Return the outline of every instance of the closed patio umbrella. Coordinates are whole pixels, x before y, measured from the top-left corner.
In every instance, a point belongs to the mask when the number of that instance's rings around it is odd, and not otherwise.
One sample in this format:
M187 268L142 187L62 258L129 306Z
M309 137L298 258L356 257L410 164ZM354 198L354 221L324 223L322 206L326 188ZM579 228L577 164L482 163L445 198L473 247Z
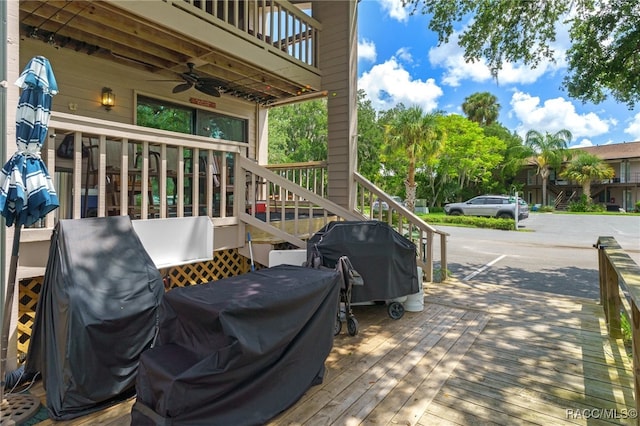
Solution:
M16 126L17 151L4 166L0 172L0 214L4 216L8 227L15 225L14 237L3 312L0 369L0 400L2 404L2 417L11 415L12 404L9 398L4 396L4 384L6 371L7 351L11 314L16 277L20 236L21 228L35 223L59 206L57 195L47 169L39 154L47 134L52 98L58 91L57 84L50 63L45 57L37 56L30 60L15 84L19 86L22 90L17 109ZM4 288L0 288L0 294L4 294Z

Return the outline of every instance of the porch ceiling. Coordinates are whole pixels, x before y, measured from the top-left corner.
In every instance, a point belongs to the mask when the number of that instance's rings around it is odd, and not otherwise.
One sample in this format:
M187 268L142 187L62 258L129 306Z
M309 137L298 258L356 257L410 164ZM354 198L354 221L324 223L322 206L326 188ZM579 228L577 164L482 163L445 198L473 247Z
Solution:
M116 3L103 1L30 0L20 2L20 37L32 37L61 48L71 49L156 74L159 80L175 81L176 85L183 81L179 75L188 71L187 63L193 63L198 76L219 80L219 92L267 105L272 102L292 97L315 89L276 72L267 70L238 56L234 56L219 48L129 12ZM162 2L147 1L148 5L162 7Z

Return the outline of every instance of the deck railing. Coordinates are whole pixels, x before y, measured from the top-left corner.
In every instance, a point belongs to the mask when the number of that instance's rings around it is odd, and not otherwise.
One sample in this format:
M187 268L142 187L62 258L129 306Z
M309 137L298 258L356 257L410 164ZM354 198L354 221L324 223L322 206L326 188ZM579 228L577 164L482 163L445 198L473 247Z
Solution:
M268 46L284 53L297 60L314 68L318 68L318 38L321 28L321 24L299 8L285 0L173 0L172 4L186 11L206 19L222 21L239 33L253 40L257 43Z
M621 313L625 312L630 324L631 332L633 359L634 382L636 399L636 408L640 411L640 358L640 267L619 245L614 237L601 236L594 245L598 250L600 297L600 301L605 313L609 335L614 338L622 338L622 328ZM636 424L640 423L637 419Z
M448 234L433 227L394 200L387 194L371 182L358 173L354 173L354 178L357 196L355 209L370 218L386 222L400 233L415 243L418 251L418 265L422 267L426 281L433 281L434 247L435 238L439 235L440 249L440 280L445 281L447 277L447 248L446 239ZM373 208L376 200L378 208Z
M255 163L247 158L241 157L238 164L240 178L246 182L247 189L246 206L238 204L240 221L251 225L295 246L303 248L307 245L304 240L308 238L329 222L333 220L363 220L362 216L355 212L344 208L286 178Z
M425 281L433 281L434 275L434 246L435 240L439 235L440 251L440 280L444 281L447 277L447 245L446 238L448 234L433 227L395 201L381 189L356 172L353 180L357 193L355 204L353 209L357 214L358 220L366 219L384 221L415 243L418 251L417 256L418 265L423 268ZM266 167L280 176L302 187L323 197L326 195L326 162L309 162L272 165ZM386 209L374 209L374 203L377 199L380 205L387 205Z
M233 195L245 191L236 184L235 165L240 154L246 150L246 144L175 133L61 113L54 113L49 124L49 137L43 152L45 162L56 183L61 205L40 227L52 227L56 218L80 218L90 216L129 215L135 218L159 218L208 215L219 225L237 223L237 213ZM69 158L61 158L56 149L65 137L70 137L74 148Z
M316 162L294 163L284 163L265 166L266 168L312 192L325 198L327 194L327 163L324 161L314 161Z

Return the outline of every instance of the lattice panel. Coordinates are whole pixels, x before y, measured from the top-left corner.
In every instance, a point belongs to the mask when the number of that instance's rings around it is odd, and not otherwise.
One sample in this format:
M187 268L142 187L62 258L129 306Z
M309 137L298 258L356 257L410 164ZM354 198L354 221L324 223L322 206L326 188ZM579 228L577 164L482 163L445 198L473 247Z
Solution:
M250 260L239 254L237 250L232 249L216 252L213 260L199 263L185 265L164 269L160 271L165 278L165 289L200 284L245 273L250 271ZM26 356L32 332L36 308L44 277L37 277L19 281L19 307L17 352L19 360ZM263 268L261 264L256 264L256 269Z
M250 260L237 252L237 250L226 250L215 253L214 259L210 261L178 266L161 271L168 281L167 288L181 287L200 284L242 274L250 271Z
M26 356L28 349L32 330L35 317L35 313L39 295L42 289L43 277L36 277L19 281L18 326L17 349L18 360L22 359Z

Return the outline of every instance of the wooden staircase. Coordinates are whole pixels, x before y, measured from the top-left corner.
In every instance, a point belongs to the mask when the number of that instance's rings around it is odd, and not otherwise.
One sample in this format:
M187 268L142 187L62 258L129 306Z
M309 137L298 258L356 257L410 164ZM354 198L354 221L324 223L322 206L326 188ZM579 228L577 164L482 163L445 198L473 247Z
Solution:
M440 264L442 281L446 279L447 262L446 257L446 233L439 231L399 204L378 187L356 172L353 177L357 195L354 208L350 211L313 192L324 186L314 183L312 190L302 187L300 182L293 182L286 177L287 173L276 173L244 157L238 157L239 177L246 180L239 185L247 188L246 197L238 197L238 217L242 225L239 230L244 234L246 244L239 249L240 254L253 259L255 263L267 266L270 250L292 248L306 248L306 240L331 221L340 220L358 221L367 220L378 220L386 222L400 233L413 241L417 248L417 264L423 269L425 281L433 281L434 243L436 236L440 236ZM375 215L371 205L376 199L388 202L389 208L387 212L378 211ZM312 164L308 167L317 168L317 164ZM260 210L252 206L261 206Z

